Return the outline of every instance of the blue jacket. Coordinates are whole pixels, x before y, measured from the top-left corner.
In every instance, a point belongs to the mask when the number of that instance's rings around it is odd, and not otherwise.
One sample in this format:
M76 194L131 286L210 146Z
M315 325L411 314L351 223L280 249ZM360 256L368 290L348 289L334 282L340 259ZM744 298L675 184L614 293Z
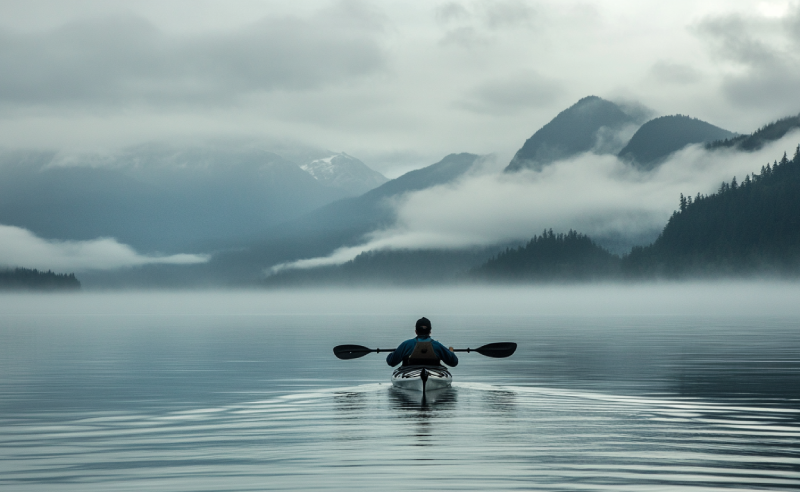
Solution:
M393 352L389 353L386 360L388 365L394 366L402 362L404 358L411 355L417 342L432 342L435 354L444 363L452 367L458 366L458 357L446 347L439 342L434 340L429 337L417 337L405 341L398 346Z

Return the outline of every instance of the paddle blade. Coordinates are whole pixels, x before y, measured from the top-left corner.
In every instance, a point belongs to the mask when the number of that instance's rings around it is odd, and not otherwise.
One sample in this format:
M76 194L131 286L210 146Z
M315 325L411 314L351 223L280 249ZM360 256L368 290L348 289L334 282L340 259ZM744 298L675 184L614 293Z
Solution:
M358 358L362 357L367 354L376 351L366 347L357 345L342 345L334 347L333 351L336 357L340 359L346 360Z
M473 350L480 354L488 357L499 358L509 357L514 353L517 347L517 344L512 342L501 342L495 343L488 344Z

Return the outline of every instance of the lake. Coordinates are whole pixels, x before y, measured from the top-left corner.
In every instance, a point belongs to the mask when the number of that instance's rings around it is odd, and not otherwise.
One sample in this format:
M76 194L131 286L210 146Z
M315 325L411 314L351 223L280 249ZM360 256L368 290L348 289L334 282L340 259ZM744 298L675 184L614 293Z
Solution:
M800 283L730 283L603 285L502 288L343 289L278 291L86 292L71 294L1 294L0 303L0 489L12 491L142 491L369 490L401 488L415 490L797 490L800 483ZM344 362L333 357L332 346L349 343L390 349L413 334L413 324L421 315L431 318L434 338L462 349L505 340L519 343L517 353L504 360L463 353L454 372L454 387L422 400L420 395L393 389L383 353Z

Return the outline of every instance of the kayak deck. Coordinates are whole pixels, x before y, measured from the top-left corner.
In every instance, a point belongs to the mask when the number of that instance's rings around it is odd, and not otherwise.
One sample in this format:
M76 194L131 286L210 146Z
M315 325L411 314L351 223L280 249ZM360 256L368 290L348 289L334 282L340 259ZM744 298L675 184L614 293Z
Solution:
M420 391L428 391L450 387L452 382L452 376L446 367L439 365L409 365L402 366L394 371L392 375L392 384L396 387L409 390Z

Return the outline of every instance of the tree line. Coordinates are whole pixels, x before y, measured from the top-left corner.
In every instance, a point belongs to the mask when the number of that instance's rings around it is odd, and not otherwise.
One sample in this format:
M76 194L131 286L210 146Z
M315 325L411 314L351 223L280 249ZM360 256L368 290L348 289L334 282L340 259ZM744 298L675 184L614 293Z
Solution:
M508 248L470 272L471 276L482 279L519 281L532 280L589 280L609 277L619 274L619 257L598 246L587 236L571 229L568 233L555 233L550 228L538 236L534 236L527 244L514 248Z
M0 270L0 289L57 290L65 289L70 290L79 289L81 285L79 281L73 273L67 274L61 274L55 273L49 270L45 272L36 269L18 268Z

